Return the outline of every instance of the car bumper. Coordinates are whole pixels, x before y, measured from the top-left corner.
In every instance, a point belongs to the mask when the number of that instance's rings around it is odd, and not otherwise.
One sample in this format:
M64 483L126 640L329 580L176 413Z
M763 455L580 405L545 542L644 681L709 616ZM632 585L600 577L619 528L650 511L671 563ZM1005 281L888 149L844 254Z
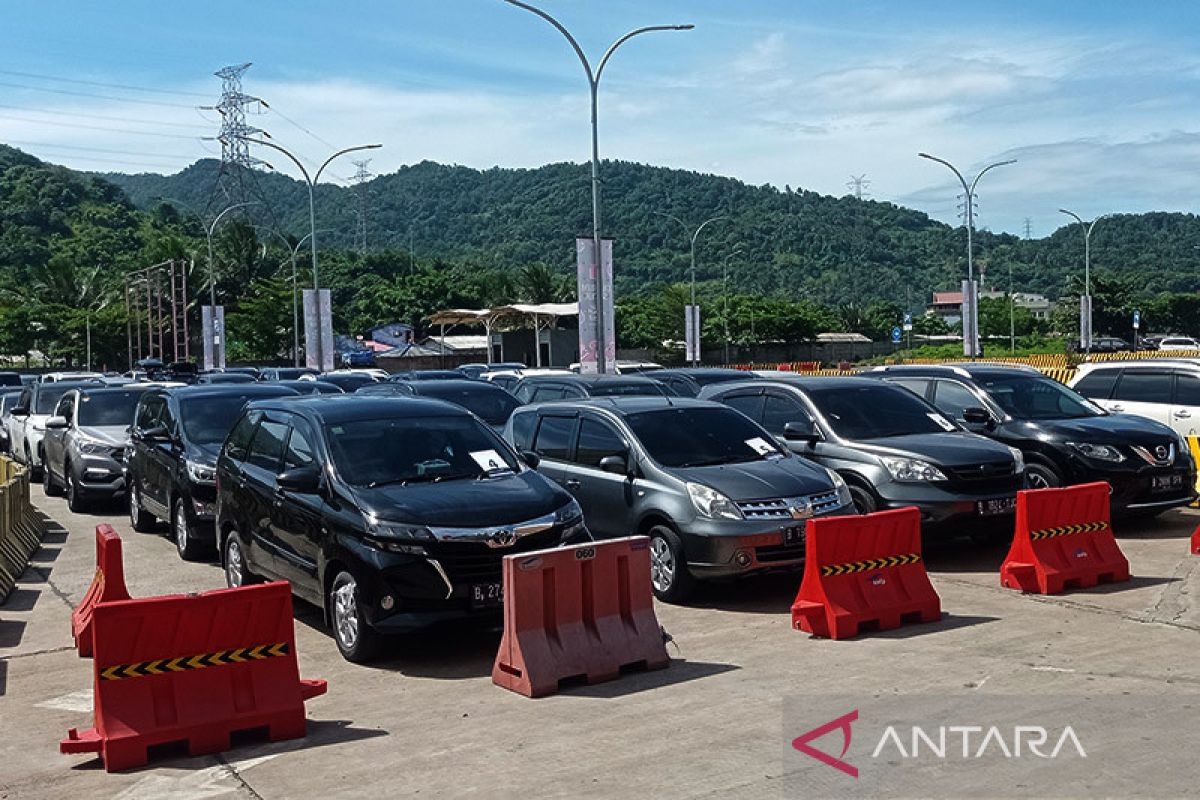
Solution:
M927 528L944 528L976 522L986 523L998 520L1011 520L1015 513L1015 498L1019 487L990 492L957 492L952 489L945 489L933 484L906 484L891 483L881 487L881 510L896 509L914 506L920 511L922 527ZM1014 505L1003 513L983 513L981 505L1008 500Z
M804 564L806 520L769 519L729 520L698 519L692 522L680 533L690 573L700 579L724 579L771 571L793 569ZM821 516L836 516L854 513L853 505L847 504Z
M89 495L102 495L117 497L126 491L126 483L123 464L106 457L75 454L72 458L71 467L79 490Z
M1103 481L1110 485L1111 509L1114 514L1163 510L1189 504L1196 498L1196 471L1189 466L1182 466L1178 464L1170 467L1145 467L1137 470L1109 471L1076 469L1070 477L1072 483ZM1162 478L1173 476L1178 486L1165 490L1156 490L1153 484L1155 478Z

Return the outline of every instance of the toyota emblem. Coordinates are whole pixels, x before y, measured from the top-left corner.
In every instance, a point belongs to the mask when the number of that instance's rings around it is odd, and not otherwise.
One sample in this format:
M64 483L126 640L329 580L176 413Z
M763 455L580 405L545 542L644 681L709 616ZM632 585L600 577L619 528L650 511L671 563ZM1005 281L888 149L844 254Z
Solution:
M1160 445L1155 448L1155 456L1161 461L1167 460L1169 456L1169 448L1164 445Z
M517 537L515 531L511 528L502 528L491 531L485 535L484 539L487 545L492 548L500 548L509 547L516 543Z

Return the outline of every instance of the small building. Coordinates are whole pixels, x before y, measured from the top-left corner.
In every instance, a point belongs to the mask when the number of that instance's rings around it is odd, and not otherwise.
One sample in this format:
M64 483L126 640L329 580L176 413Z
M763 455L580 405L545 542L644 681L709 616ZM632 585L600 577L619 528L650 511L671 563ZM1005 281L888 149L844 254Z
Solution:
M385 346L389 349L413 343L414 339L414 328L410 325L400 321L376 326L370 330L370 340Z
M948 323L956 323L961 320L962 291L949 291L947 292L934 292L932 301L927 307L927 314L936 315ZM1054 306L1053 302L1041 294L1025 292L1017 292L1013 294L1015 306L1027 309L1036 320L1047 320ZM980 291L980 298L1001 299L1006 298L1006 293L995 289Z

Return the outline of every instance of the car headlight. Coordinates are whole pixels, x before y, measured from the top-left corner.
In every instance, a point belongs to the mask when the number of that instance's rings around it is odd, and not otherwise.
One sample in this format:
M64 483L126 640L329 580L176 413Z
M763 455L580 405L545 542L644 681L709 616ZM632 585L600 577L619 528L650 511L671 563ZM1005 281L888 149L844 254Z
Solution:
M696 510L703 517L715 519L732 519L739 520L744 519L743 514L727 496L706 485L697 483L687 482L686 488Z
M571 499L568 503L559 508L555 513L554 520L555 524L562 524L574 522L580 520L583 516L583 512L581 507L575 499Z
M851 499L847 483L841 475L832 469L826 468L826 471L838 495L839 503L843 505L850 503Z
M1125 460L1125 456L1115 446L1109 445L1088 443L1068 442L1068 446L1084 457L1095 460L1113 463L1118 463Z
M1010 452L1014 460L1014 471L1019 474L1024 472L1025 468L1025 462L1023 452L1017 448L1009 447Z
M916 482L943 481L947 480L946 476L936 467L928 462L918 459L883 457L882 461L894 481L902 482Z
M378 541L393 542L401 541L408 542L431 542L436 540L434 534L426 526L381 522L367 525L368 538Z
M81 453L97 455L102 454L109 454L112 448L107 444L96 441L83 441L78 444L78 448Z
M195 461L189 460L185 460L186 470L189 478L194 482L204 484L215 484L216 476L215 466Z

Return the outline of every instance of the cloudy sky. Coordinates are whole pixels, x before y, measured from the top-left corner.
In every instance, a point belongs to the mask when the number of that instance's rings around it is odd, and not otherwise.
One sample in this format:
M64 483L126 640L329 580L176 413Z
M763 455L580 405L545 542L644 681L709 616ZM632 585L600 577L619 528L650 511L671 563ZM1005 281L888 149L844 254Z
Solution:
M574 32L594 59L618 36L643 24L694 23L696 30L647 34L625 45L605 70L601 92L601 155L842 195L851 175L867 175L869 196L914 207L954 222L962 189L948 169L915 156L921 150L946 158L970 175L992 161L1015 158L1019 163L992 171L978 185L978 226L1024 234L1026 217L1038 237L1063 224L1062 205L1088 217L1101 213L1196 209L1200 160L1200 4L1163 0L1154 3L1009 0L1003 3L759 0L539 0ZM539 18L499 0L396 0L335 4L306 0L181 4L135 0L108 2L9 3L0 37L0 139L54 162L84 169L171 173L202 157L219 155L217 114L209 109L221 87L211 72L226 64L250 62L243 90L268 101L271 109L248 119L307 160L322 160L334 147L381 141L370 166L377 174L424 159L480 167L525 167L588 157L587 90L581 67L563 37ZM344 180L354 167L339 163L333 177ZM282 158L261 154L285 172Z

